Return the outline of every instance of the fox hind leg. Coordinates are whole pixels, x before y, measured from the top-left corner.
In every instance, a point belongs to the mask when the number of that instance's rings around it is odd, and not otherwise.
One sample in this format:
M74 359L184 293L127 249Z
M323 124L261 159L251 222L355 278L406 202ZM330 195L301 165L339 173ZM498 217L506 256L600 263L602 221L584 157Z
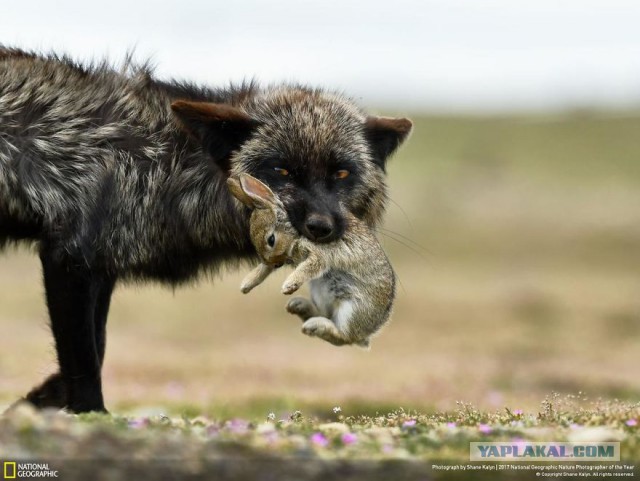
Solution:
M47 379L38 386L34 387L21 401L26 400L38 408L54 407L59 408L64 408L68 405L67 385L59 372L49 376ZM105 350L106 336L105 330L111 295L114 285L113 280L105 280L99 287L96 298L94 317L95 330L94 335L100 364L103 363Z
M46 248L41 251L46 297L60 368L59 377L55 375L47 381L43 387L53 388L62 385L66 392L66 399L55 399L61 403L66 400L66 409L76 413L91 411L105 411L101 386L101 370L104 353L104 329L108 308L106 301L111 295L111 285L107 284L107 288L103 293L104 277L90 272L71 259L55 255ZM96 308L100 299L102 306L99 313L99 326L95 325Z

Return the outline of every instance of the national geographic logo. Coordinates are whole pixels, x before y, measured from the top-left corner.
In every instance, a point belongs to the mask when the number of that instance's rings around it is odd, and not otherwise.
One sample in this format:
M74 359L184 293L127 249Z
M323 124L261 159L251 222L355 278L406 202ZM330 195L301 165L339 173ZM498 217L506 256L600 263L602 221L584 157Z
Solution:
M4 462L4 466L3 471L4 479L15 479L16 477L16 462Z
M5 480L10 479L21 479L58 478L58 471L56 470L50 469L48 463L20 463L8 461L3 462L3 475Z

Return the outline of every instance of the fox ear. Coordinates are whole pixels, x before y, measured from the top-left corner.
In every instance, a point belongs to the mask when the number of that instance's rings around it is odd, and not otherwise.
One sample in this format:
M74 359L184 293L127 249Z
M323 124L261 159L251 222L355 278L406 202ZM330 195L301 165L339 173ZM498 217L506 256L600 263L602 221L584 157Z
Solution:
M238 176L233 176L227 179L227 184L232 194L241 202L252 209L257 208L272 208L277 202L275 195L268 186L252 176L247 174L241 174Z
M186 131L193 137L201 142L204 150L211 155L215 162L225 171L229 171L229 155L248 139L258 123L241 110L230 105L205 102L195 102L179 100L170 105L173 111Z
M408 136L412 129L412 123L409 119L403 118L375 117L371 116L365 122L365 133L370 145L375 163L385 171L386 161L388 158L400 145Z

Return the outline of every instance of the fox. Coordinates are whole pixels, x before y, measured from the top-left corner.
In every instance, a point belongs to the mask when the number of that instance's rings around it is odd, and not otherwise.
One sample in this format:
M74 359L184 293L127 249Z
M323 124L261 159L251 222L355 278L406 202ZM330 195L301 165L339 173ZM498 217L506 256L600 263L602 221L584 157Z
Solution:
M195 282L205 274L214 275L246 265L255 265L260 259L250 238L250 213L234 199L226 185L229 177L246 173L260 180L277 195L293 228L299 235L320 246L343 238L352 216L371 228L382 222L387 200L386 163L413 130L411 120L370 115L347 96L327 89L287 83L262 86L252 81L217 88L178 80L158 80L148 63L137 63L128 58L119 66L106 61L83 64L63 55L27 51L0 45L0 249L13 244L33 244L41 261L49 322L54 340L58 369L23 398L37 407L54 407L74 412L105 411L101 373L106 350L106 329L112 293L122 283L154 281L175 287Z
M247 293L260 284L276 269L285 264L293 264L296 270L287 277L282 287L282 294L291 295L305 283L310 280L311 300L303 297L292 298L286 305L287 311L300 317L303 321L302 333L322 339L336 346L355 345L368 349L373 334L377 333L389 320L396 291L395 273L385 253L372 230L352 215L345 214L347 228L342 238L331 243L319 244L310 241L297 233L288 220L284 206L268 186L248 174L241 174L226 181L233 196L251 210L250 223L250 238L262 260L260 264L245 277L241 285L241 292Z

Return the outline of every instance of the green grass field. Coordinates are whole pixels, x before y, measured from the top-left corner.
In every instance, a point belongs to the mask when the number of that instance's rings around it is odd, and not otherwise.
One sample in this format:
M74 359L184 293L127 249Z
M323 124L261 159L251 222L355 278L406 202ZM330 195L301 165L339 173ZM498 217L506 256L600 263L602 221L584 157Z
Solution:
M123 286L115 294L110 319L106 364L103 378L107 407L117 416L204 416L213 423L239 417L262 423L269 412L285 418L297 409L319 423L332 419L331 407L340 406L347 417L384 415L400 408L422 413L416 433L399 430L398 456L468 460L468 440L477 434L478 421L453 440L440 424L454 421L458 401L472 404L489 422L496 412L523 410L533 423L563 427L552 434L566 437L568 425L538 417L542 401L553 392L586 396L588 402L620 400L610 409L617 414L575 423L602 425L628 436L626 451L639 460L637 429L623 423L638 416L640 339L640 114L575 112L561 115L481 118L416 117L414 136L389 165L391 196L387 221L379 233L401 282L392 322L372 344L372 349L338 348L301 334L299 321L284 311L285 297L279 294L282 273L245 297L237 289L243 273L233 273L176 292L157 286ZM0 404L9 404L55 367L36 257L26 250L4 253L0 259ZM492 435L511 436L496 419ZM358 434L370 421L358 421L355 430ZM312 428L303 427L304 445ZM577 405L566 416L581 415Z

